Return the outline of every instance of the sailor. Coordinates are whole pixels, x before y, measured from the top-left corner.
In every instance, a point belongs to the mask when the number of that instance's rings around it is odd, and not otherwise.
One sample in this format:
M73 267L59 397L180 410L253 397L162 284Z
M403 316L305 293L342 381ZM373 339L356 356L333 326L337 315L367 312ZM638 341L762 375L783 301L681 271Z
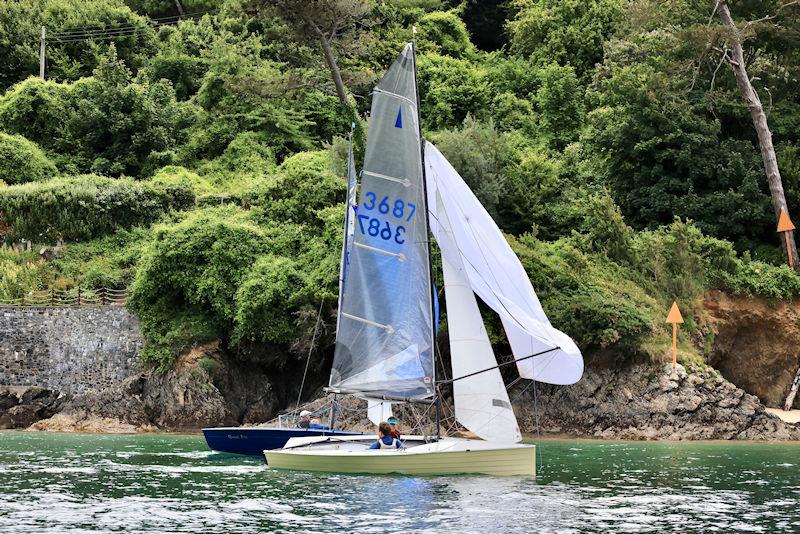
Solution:
M308 429L311 424L311 418L312 412L306 410L302 410L299 415L300 417L300 421L298 421L297 426L300 428L304 428Z
M401 439L401 433L399 429L398 420L396 417L392 416L387 419L387 423L389 424L391 429L390 433L391 437L397 439Z
M378 440L370 446L370 449L398 449L402 447L401 441L391 436L391 426L386 422L381 422L378 428Z

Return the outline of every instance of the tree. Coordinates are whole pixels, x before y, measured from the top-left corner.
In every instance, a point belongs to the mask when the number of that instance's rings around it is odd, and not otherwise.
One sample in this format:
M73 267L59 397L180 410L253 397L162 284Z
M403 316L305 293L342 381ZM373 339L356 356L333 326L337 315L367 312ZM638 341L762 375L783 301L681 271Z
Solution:
M342 104L349 107L351 105L338 63L335 48L352 45L352 37L357 23L366 17L371 10L369 2L365 0L253 0L254 5L261 8L265 15L277 18L288 24L295 31L295 37L300 43L317 42L321 48L325 62L329 70L338 97Z
M712 17L715 11L722 21L729 29L728 37L730 49L726 48L723 52L723 59L732 69L743 100L749 110L757 136L772 199L773 209L777 219L782 210L788 210L774 146L766 115L760 98L753 85L748 73L742 43L745 37L742 29L738 28L732 17L726 0L714 0L714 6ZM790 250L785 250L787 258L791 255L794 264L798 264L798 254L792 230L790 232L788 242ZM787 2L782 8L798 4L798 2ZM743 29L747 29L752 23L747 23ZM781 240L783 249L786 245Z

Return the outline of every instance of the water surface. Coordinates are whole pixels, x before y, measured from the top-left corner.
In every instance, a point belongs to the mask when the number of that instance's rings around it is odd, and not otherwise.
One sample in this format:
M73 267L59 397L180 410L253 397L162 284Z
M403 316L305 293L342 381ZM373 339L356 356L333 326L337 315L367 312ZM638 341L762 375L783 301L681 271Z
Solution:
M515 532L800 532L800 445L715 442L696 443L573 441L539 441L542 466L537 479L472 476L418 478L394 476L326 475L273 471L258 459L208 452L200 435L130 435L122 436L2 431L0 437L0 532L253 532L257 531L370 532L402 531Z

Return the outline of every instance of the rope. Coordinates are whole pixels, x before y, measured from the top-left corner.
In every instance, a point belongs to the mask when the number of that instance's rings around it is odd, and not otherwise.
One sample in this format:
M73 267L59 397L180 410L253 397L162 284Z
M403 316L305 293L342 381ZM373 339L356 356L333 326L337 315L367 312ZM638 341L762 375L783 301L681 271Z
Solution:
M299 389L295 412L299 410L302 393L306 379L311 357L313 352L314 346L321 317L324 300L322 296L318 313L312 338L302 379L300 389Z
M507 365L513 364L532 358L546 354L560 349L560 347L556 347L521 358L501 363L495 366L484 369L455 378L447 380L438 381L439 384L453 383L453 382L467 378L486 372L503 367Z

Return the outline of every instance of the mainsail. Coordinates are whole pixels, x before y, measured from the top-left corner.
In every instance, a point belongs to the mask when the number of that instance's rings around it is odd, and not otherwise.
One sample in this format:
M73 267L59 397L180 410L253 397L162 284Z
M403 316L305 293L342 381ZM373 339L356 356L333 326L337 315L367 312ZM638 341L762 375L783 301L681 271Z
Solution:
M553 384L572 384L579 380L583 371L583 360L579 349L569 337L552 326L542 308L524 269L495 223L454 168L432 144L426 143L425 154L428 182L428 192L431 211L431 228L437 242L441 243L441 220L435 209L435 191L441 191L442 205L446 211L454 242L460 258L451 260L462 262L471 287L487 305L500 315L516 360L520 376Z
M341 304L334 362L329 384L332 391L352 393L375 399L424 399L433 396L434 384L432 302L428 242L428 224L418 117L413 44L408 44L374 91L365 158L360 190L360 202L354 218L354 235Z
M437 242L441 251L448 322L448 330L451 353L452 372L454 377L467 377L453 382L453 388L456 420L483 439L491 441L521 441L521 434L501 375L477 303L456 245L453 239L448 217L441 198L442 191L437 191L436 209L438 225Z

